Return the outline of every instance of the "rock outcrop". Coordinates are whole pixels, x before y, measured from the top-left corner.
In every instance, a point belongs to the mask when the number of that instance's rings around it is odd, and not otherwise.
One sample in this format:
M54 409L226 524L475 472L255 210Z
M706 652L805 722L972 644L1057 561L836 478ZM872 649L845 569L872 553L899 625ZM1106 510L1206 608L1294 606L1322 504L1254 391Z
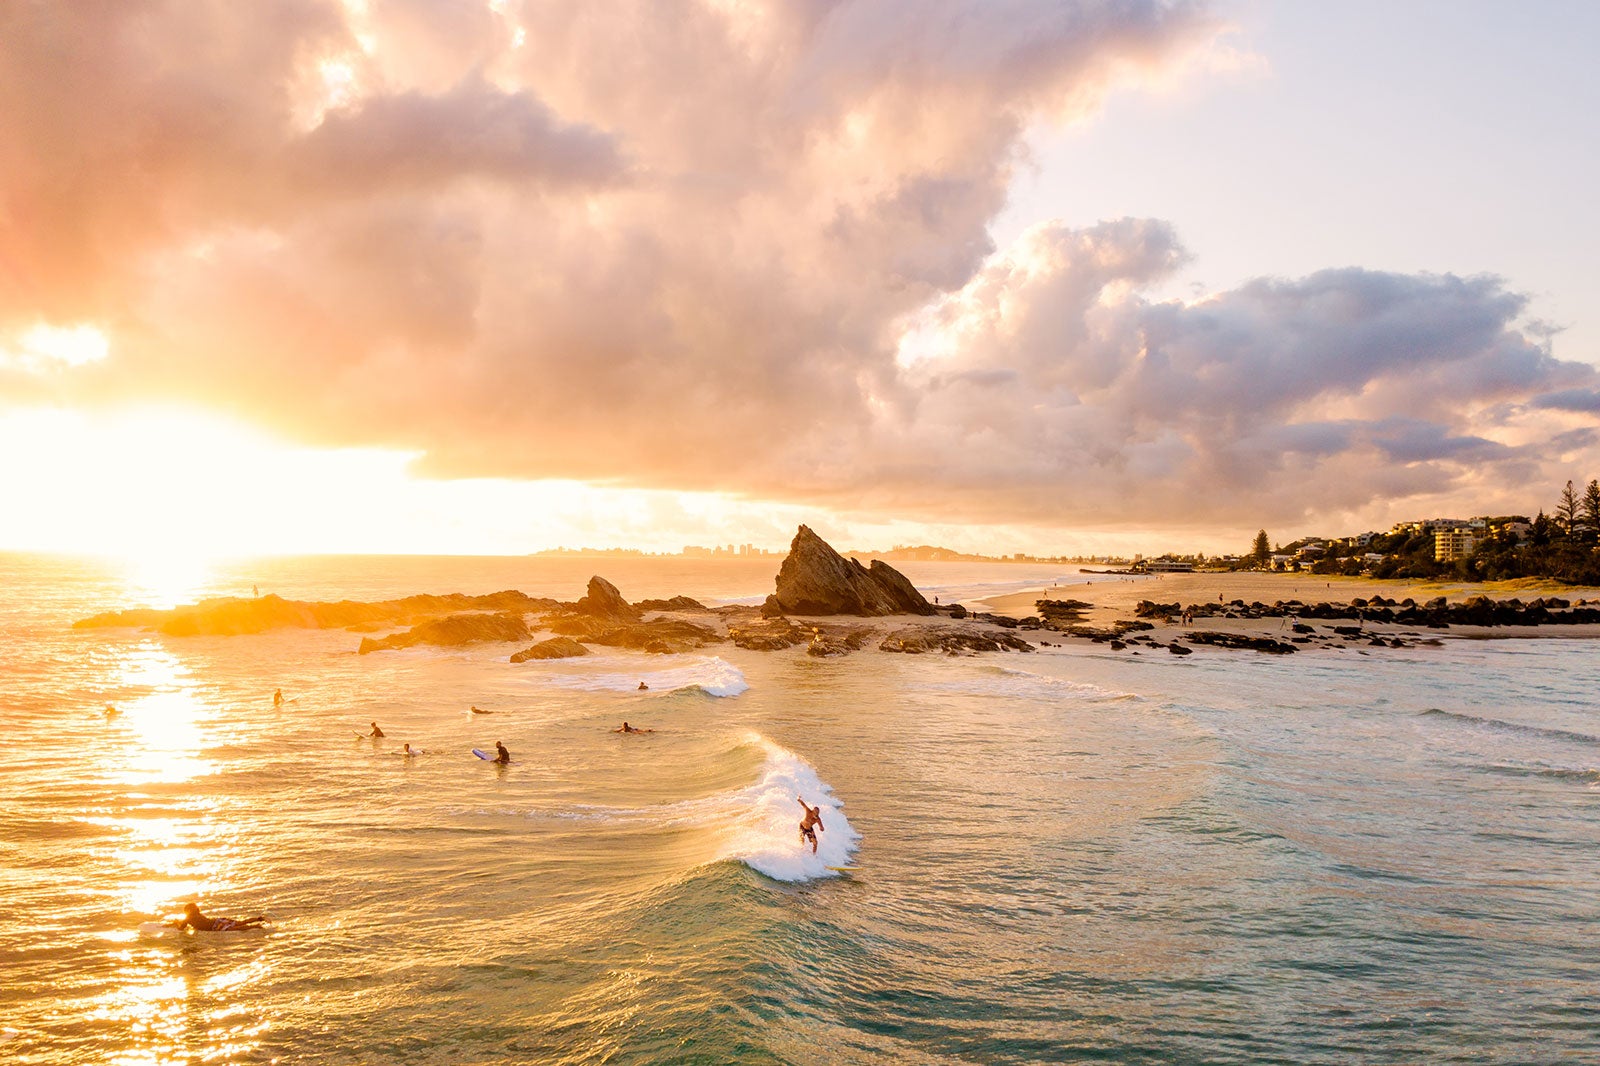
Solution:
M510 663L519 663L532 660L545 660L580 656L590 654L589 649L582 644L568 637L557 636L543 641L510 656Z
M1007 633L989 633L966 627L916 627L899 629L886 635L879 645L881 651L914 654L941 652L951 655L1005 650L1034 651L1033 644Z
M423 623L403 632L379 639L363 638L358 649L359 654L403 648L423 644L442 646L459 646L490 641L520 641L530 638L530 630L520 614L502 613L494 614L473 613L461 614Z
M636 623L642 618L642 612L627 602L615 586L602 577L593 576L588 583L586 595L577 601L576 608L579 613L589 616Z
M167 610L143 608L101 614L74 622L74 628L127 627L151 628L171 636L255 634L281 628L338 628L371 630L402 625L413 626L431 619L466 611L522 613L555 609L558 601L530 597L521 592L509 590L486 595L417 595L395 600L368 602L355 601L317 602L287 600L272 594L249 598L213 598Z
M903 575L878 559L868 567L840 555L808 527L801 524L777 576L775 592L763 607L763 614L836 615L878 616L900 614L931 615L936 611Z

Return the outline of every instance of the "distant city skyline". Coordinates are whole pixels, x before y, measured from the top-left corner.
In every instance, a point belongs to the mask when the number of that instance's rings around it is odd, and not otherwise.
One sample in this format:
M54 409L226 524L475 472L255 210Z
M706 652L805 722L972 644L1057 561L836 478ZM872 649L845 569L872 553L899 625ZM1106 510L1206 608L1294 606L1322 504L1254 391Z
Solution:
M1592 4L1378 4L944 2L618 8L523 4L380 5L314 0L299 5L100 7L22 3L0 11L0 102L14 119L0 155L0 547L168 557L324 552L519 554L574 543L664 551L695 543L782 546L803 522L835 544L927 543L969 552L1092 555L1244 551L1258 527L1289 540L1436 513L1532 512L1600 470L1600 324L1593 320L1600 214L1591 191L1600 97L1589 54L1600 20Z

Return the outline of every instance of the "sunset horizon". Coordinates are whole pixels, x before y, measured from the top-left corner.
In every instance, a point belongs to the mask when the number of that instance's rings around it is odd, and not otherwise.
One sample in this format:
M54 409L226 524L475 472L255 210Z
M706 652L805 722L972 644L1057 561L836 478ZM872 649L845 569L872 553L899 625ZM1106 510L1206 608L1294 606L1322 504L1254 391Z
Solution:
M350 2L280 8L127 7L80 18L75 6L23 2L0 17L0 100L22 120L0 157L0 447L16 458L0 471L0 549L147 553L422 552L504 554L574 543L654 549L696 541L777 544L808 519L849 543L929 542L977 552L1234 551L1262 525L1290 538L1377 529L1422 515L1526 512L1600 468L1600 331L1587 315L1594 222L1576 173L1586 161L1555 116L1524 122L1525 107L1577 105L1571 54L1546 9L1503 37L1489 70L1470 61L1492 45L1447 6L1295 13L1252 4L1018 8L1019 19L932 16L915 37L864 5L821 12L711 4L649 14L543 11L507 1L434 9ZM1329 97L1318 39L1334 47L1380 31L1361 84ZM1451 121L1405 141L1406 125L1451 94L1481 101L1481 127ZM652 39L622 76L596 74L627 17ZM1511 195L1532 153L1541 159L1537 197ZM1391 199L1352 193L1361 173L1390 178ZM1519 222L1542 225L1540 260L1514 237ZM1185 176L1154 182L1173 151L1189 153ZM199 43L181 65L163 57L175 40ZM654 106L666 83L682 88L673 109Z

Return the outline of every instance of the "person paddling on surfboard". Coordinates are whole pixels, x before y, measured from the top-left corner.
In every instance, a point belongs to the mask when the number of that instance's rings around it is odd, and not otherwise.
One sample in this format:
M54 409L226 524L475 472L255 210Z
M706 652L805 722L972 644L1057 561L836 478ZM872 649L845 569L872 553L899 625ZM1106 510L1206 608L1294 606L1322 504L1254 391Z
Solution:
M806 813L804 818L799 825L800 841L803 847L806 840L810 839L813 854L817 854L818 844L816 830L826 830L821 821L819 808L808 806L801 797L797 796L797 800Z
M382 738L386 735L379 727L375 721L371 722L371 732L367 736L374 738Z
M628 722L625 721L620 728L612 730L612 732L623 733L631 733L635 734L650 733L655 731L652 729L645 729L631 726Z
M184 905L184 917L163 923L180 931L187 926L202 932L239 931L260 928L267 919L263 916L239 919L226 917L209 918L202 914L196 903L191 902Z
M511 755L508 750L501 741L497 741L495 746L497 751L497 755L493 762L502 765L508 765L511 761Z

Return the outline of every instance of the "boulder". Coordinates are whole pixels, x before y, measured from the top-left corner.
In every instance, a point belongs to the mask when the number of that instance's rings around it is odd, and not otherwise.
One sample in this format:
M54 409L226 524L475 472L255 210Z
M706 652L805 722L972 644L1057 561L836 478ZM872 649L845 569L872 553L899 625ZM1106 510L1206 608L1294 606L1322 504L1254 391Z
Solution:
M648 599L640 601L634 605L641 611L703 612L709 610L701 602L689 597L680 595L667 599Z
M510 663L519 663L531 660L541 660L574 657L590 654L589 649L582 644L568 637L557 636L541 642L510 656Z
M973 653L1005 650L1034 651L1033 645L1008 633L993 634L963 627L908 627L893 631L885 636L879 645L881 651L920 654L932 651L942 651L948 654Z
M873 560L869 568L842 556L805 525L800 526L777 576L775 592L762 611L770 617L773 610L788 614L881 616L899 614L931 615L936 611L904 576L880 560Z
M423 644L439 646L459 646L488 641L515 641L529 639L531 632L521 615L508 613L487 614L472 613L455 615L417 625L408 630L379 639L363 638L358 650L361 655L375 651L397 649Z
M738 647L749 650L768 651L779 650L803 643L809 639L810 634L785 618L765 618L762 622L728 626L729 639Z
M695 650L710 644L719 643L722 639L716 630L681 619L660 618L645 622L613 626L588 638L589 642L602 645L631 648L657 654L671 654Z

